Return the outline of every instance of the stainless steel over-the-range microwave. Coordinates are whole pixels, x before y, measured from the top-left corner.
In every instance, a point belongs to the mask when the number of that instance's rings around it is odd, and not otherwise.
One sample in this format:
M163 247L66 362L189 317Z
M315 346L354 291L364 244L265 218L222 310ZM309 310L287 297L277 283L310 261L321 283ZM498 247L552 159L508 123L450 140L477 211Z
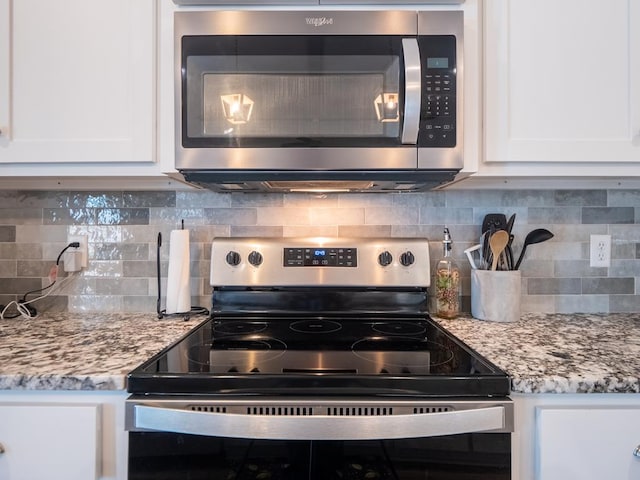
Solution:
M449 182L463 166L463 14L462 10L290 11L240 11L200 10L175 12L176 166L187 181L221 191L421 191Z

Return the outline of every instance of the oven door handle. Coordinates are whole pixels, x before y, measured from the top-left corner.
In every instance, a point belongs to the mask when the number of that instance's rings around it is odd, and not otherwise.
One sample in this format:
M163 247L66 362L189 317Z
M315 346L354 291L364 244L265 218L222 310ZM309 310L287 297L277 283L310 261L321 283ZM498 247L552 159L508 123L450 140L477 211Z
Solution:
M506 412L504 406L496 406L448 412L404 415L370 416L330 416L324 415L294 416L246 415L241 414L215 413L160 407L137 404L134 408L133 430L146 430L231 438L284 440L377 440L427 437L501 430L506 428Z
M405 91L404 114L404 120L401 140L403 144L416 144L418 136L421 104L421 71L420 54L417 39L413 38L402 38L405 75Z

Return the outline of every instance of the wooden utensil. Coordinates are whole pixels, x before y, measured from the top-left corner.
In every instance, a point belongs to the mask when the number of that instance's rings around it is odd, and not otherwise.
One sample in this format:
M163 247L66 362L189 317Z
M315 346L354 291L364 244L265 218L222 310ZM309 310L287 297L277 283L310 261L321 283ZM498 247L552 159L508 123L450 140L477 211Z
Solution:
M489 244L493 257L491 268L491 270L496 270L499 258L502 253L507 245L509 241L509 235L507 231L503 230L498 230L491 236L489 240Z

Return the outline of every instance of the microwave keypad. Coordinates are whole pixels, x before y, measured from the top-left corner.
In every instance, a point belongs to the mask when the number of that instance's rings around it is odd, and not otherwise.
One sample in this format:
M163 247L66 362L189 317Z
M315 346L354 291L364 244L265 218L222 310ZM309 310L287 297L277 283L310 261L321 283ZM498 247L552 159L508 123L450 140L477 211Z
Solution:
M422 101L418 143L419 147L456 147L456 104L457 89L456 84L456 39L452 36L431 36L426 40L420 40L422 76Z
M455 146L455 93L453 90L453 83L451 75L447 74L425 74L424 88L426 101L423 107L423 128L425 132L423 137L427 146L442 147Z

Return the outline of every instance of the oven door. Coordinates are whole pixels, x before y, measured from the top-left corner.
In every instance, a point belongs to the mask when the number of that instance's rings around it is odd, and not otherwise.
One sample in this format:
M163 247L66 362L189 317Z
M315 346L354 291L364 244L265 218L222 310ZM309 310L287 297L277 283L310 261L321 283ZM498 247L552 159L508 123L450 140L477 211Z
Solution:
M203 399L150 400L132 397L127 404L127 424L129 431L129 479L294 479L334 480L353 479L441 479L508 480L511 475L510 433L513 429L513 413L511 400L492 401L451 400L425 401L420 399L382 402L363 399L283 400L278 398L253 400Z

